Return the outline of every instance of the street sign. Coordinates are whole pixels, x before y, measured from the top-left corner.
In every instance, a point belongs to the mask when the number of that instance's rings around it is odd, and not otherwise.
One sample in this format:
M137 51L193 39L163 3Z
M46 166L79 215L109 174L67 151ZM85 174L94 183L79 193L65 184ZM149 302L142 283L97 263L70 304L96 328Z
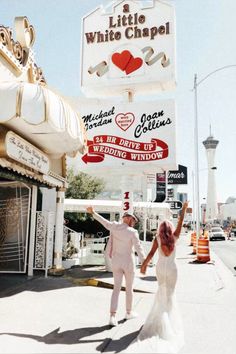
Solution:
M165 201L170 204L170 209L173 210L177 210L182 209L182 202L180 201Z

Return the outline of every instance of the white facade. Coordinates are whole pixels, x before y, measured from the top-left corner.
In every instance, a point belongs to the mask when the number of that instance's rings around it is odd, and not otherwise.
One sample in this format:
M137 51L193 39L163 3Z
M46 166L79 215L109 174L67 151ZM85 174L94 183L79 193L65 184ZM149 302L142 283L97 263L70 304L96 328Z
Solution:
M17 272L24 273L28 270L28 275L33 275L33 269L49 269L53 265L57 270L62 268L62 250L64 217L63 212L65 187L67 187L66 174L66 162L67 156L73 157L84 150L86 141L84 125L77 112L60 96L47 87L42 71L36 64L32 47L35 39L35 33L33 27L26 17L15 17L15 27L16 41L13 37L13 31L7 27L1 25L0 48L0 175L1 179L0 188L0 210L1 214L0 251L0 272ZM48 193L55 199L47 203L45 196L49 198L46 192L46 188L54 188L53 193ZM43 189L43 204L39 193L39 186ZM54 237L54 230L56 224Z
M236 199L234 202L221 205L220 210L221 219L224 220L225 220L229 219L233 221L236 220Z

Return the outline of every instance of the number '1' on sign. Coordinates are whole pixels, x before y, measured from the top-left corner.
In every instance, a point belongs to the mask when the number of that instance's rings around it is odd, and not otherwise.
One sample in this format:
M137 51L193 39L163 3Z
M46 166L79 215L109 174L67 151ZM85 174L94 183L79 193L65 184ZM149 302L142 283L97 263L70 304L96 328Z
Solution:
M129 197L130 193L128 192L124 192L124 198L123 207L123 211L126 212L130 209L130 204L129 199L130 199Z
M121 212L122 216L125 212L132 213L133 213L133 184L134 182L132 177L128 176L123 176L121 183L122 191L122 203Z

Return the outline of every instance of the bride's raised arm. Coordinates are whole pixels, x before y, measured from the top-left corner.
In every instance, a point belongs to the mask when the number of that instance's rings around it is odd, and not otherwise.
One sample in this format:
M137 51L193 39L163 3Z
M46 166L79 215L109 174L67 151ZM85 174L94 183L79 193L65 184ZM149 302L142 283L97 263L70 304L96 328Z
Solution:
M180 235L183 222L184 218L185 212L188 206L188 201L184 202L181 212L178 222L176 229L174 232L174 234L176 237L180 237L178 236Z

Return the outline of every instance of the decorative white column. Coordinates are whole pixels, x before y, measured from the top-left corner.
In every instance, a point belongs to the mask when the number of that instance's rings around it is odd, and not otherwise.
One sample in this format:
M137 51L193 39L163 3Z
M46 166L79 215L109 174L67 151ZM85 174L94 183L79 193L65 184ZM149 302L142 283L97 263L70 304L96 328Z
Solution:
M63 239L63 235L64 215L64 208L65 190L64 188L60 188L57 192L56 205L56 216L55 235L54 256L54 268L60 270L58 269L63 269L62 264L62 257Z
M216 148L219 142L218 140L214 139L214 138L210 133L210 135L203 143L206 149L207 160L208 164L208 181L207 194L206 213L205 218L206 216L206 222L208 221L212 221L217 218L218 214L217 200L216 189L215 176L215 172L216 168L214 167L215 155Z
M35 249L35 239L36 219L37 199L38 187L33 185L32 190L31 208L30 229L29 248L28 267L28 276L33 276L34 259Z

